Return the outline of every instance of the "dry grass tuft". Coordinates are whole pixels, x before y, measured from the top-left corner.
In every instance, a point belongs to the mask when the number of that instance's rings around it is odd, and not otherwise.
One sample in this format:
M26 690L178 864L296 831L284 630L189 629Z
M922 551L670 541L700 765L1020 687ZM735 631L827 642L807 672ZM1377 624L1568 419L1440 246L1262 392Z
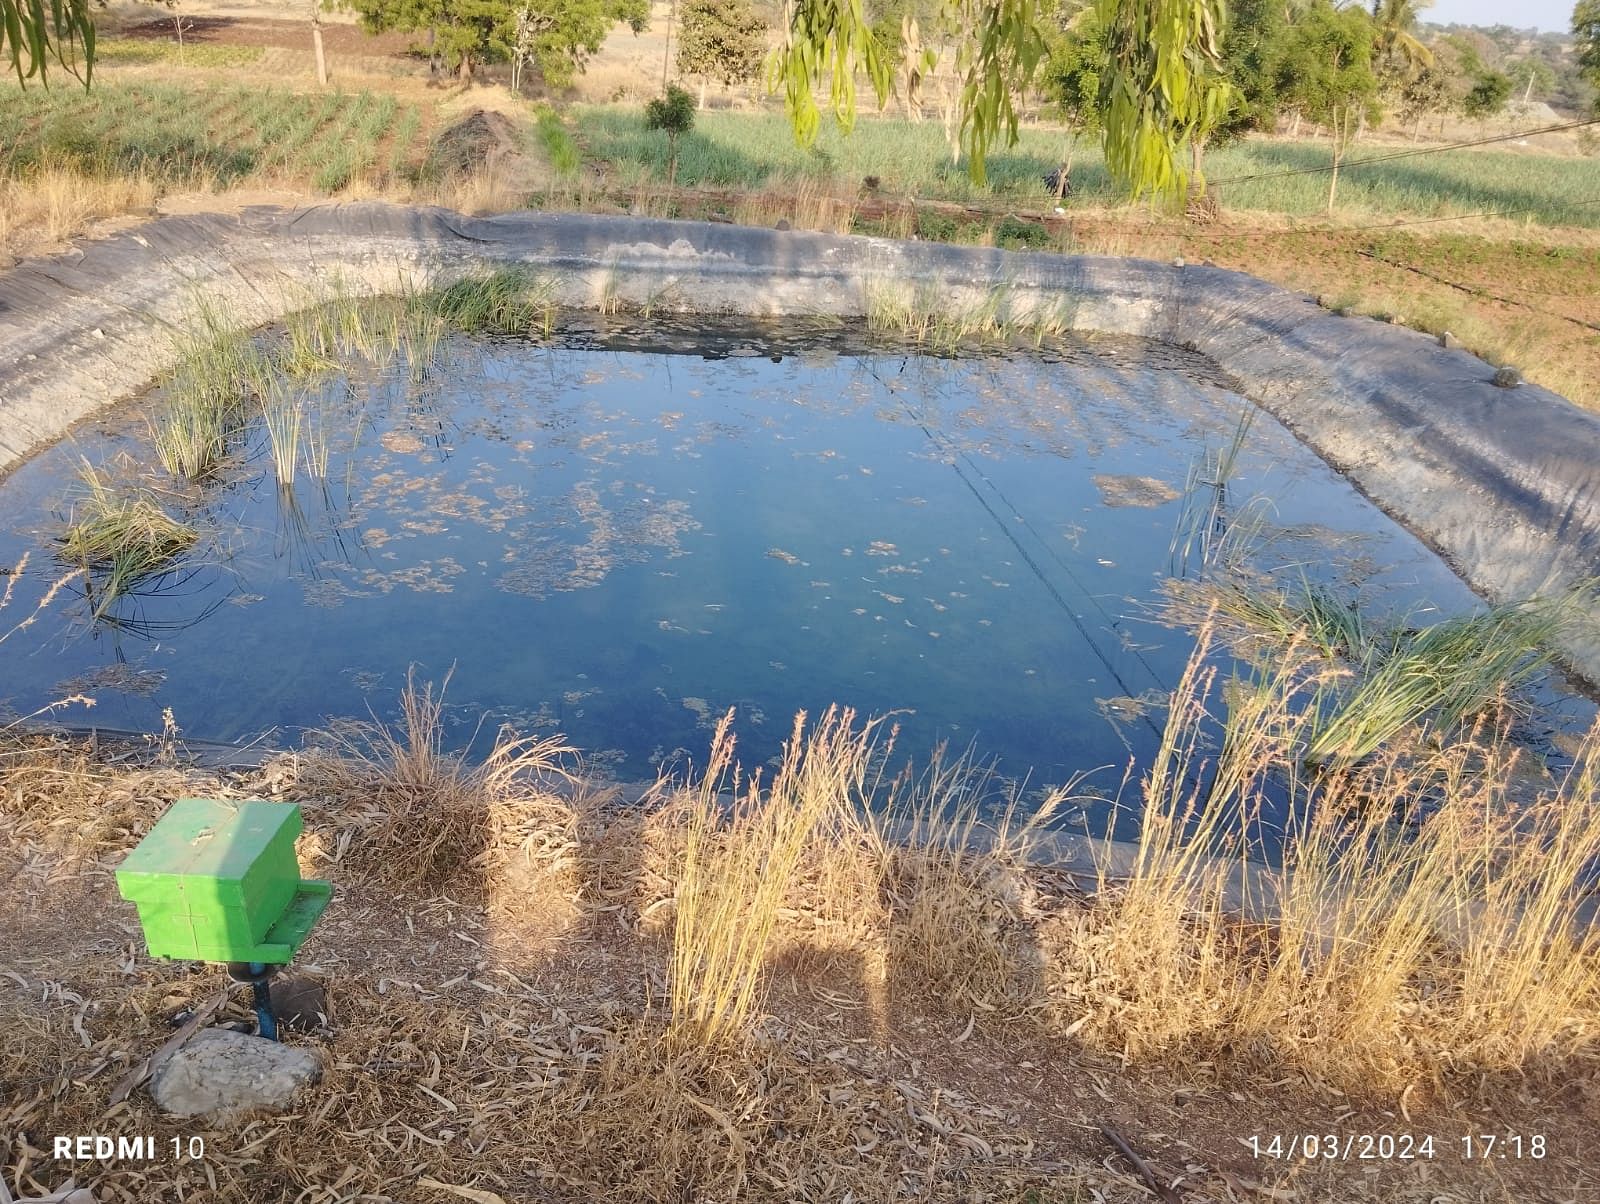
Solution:
M829 708L808 737L804 730L805 714L798 715L773 782L763 795L758 774L740 796L736 780L732 806L725 811L718 793L733 762L732 710L718 723L707 769L684 808L681 865L677 882L670 988L672 1029L690 1043L714 1045L745 1033L753 1020L774 933L807 852L856 822L874 726L857 731L854 711Z
M1359 1096L1394 1099L1415 1088L1427 1095L1466 1073L1566 1073L1600 1063L1600 935L1580 917L1600 851L1600 800L1596 793L1600 727L1591 733L1573 773L1528 801L1516 787L1516 755L1492 720L1442 742L1397 742L1357 767L1307 778L1293 771L1318 731L1317 696L1328 688L1326 665L1303 645L1290 648L1278 665L1220 691L1202 663L1207 637L1174 697L1162 749L1143 783L1140 840L1127 875L1106 881L1089 907L1055 921L1045 938L1052 1023L1131 1058L1200 1053L1229 1056L1243 1066L1296 1067ZM1290 805L1280 869L1266 870L1246 863L1287 793ZM1206 753L1211 706L1220 692L1226 709L1220 750Z
M0 179L0 250L20 255L33 253L78 233L94 221L114 215L151 210L160 194L160 183L146 172L114 177L87 174L70 167L43 167L24 175Z
M375 720L338 724L330 730L329 746L306 759L304 784L325 796L326 822L338 832L333 858L362 876L408 888L437 889L451 884L482 890L494 831L522 832L531 812L546 813L570 825L570 811L549 792L551 783L572 778L563 760L575 751L560 737L522 737L503 729L487 759L475 764L463 753L444 752L444 695L450 677L436 690L432 683L419 685L409 672L395 727Z

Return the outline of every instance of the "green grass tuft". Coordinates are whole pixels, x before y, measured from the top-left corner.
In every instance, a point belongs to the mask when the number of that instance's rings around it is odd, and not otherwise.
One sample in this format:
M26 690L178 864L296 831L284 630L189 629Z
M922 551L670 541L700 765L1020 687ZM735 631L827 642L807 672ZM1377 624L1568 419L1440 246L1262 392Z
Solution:
M93 612L98 617L140 580L165 571L199 538L194 528L170 516L152 491L143 488L119 491L85 459L80 472L86 490L74 506L72 522L60 539L60 556L84 570L96 599Z

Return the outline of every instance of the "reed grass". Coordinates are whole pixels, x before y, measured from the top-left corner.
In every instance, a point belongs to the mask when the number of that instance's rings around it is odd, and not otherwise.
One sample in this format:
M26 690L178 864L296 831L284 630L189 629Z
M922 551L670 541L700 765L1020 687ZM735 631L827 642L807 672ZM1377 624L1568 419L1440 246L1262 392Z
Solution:
M94 598L94 614L97 618L142 580L165 571L198 540L196 529L170 515L151 490L116 488L107 476L83 459L80 472L83 491L73 506L70 524L60 540L60 556L83 569Z
M1495 699L1526 684L1553 659L1555 642L1578 609L1587 606L1592 596L1586 591L1560 598L1491 607L1482 613L1442 622L1415 632L1395 632L1389 639L1364 641L1357 649L1362 678L1315 733L1304 756L1307 764L1321 766L1348 765L1369 756L1399 732L1426 720L1435 728L1447 731L1485 710ZM1324 603L1312 609L1312 622L1326 632L1331 617L1341 638L1348 640L1351 626L1342 609Z
M430 314L452 329L471 334L493 334L516 335L548 331L555 314L553 282L527 268L510 267L466 278L423 294L418 303L423 313Z
M274 375L271 359L248 334L240 331L223 308L202 301L195 306L187 328L175 334L179 361L167 386L167 406L153 425L152 437L159 460L171 476L191 481L201 481L217 470L248 417L250 399L261 397Z
M1048 337L1062 334L1073 328L1071 300L1067 298L1049 299L1019 292L1003 281L967 301L957 300L948 288L875 280L867 285L865 303L868 330L889 334L947 353L968 342L1010 343L1025 337L1038 344Z
M1192 592L1176 586L1170 615L1181 622L1215 621L1237 649L1258 661L1279 656L1290 646L1315 650L1327 672L1326 687L1319 696L1304 758L1305 765L1321 768L1347 767L1369 757L1391 740L1427 731L1442 739L1525 687L1551 662L1562 633L1593 610L1593 589L1584 588L1550 598L1489 607L1482 612L1418 628L1403 621L1378 622L1365 615L1354 601L1304 577L1290 590L1236 572Z
M268 435L271 458L280 488L292 487L299 462L302 437L308 427L304 397L281 380L272 380L260 400L263 423ZM325 476L326 446L324 441L321 445L324 471L320 475Z

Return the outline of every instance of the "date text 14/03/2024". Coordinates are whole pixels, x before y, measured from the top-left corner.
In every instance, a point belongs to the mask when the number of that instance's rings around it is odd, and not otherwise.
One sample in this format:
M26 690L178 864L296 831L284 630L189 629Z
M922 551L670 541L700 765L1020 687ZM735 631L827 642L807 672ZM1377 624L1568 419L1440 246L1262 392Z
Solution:
M1470 1134L1451 1140L1424 1134L1396 1133L1282 1133L1278 1134L1254 1134L1244 1141L1255 1158L1268 1160L1391 1161L1431 1160L1451 1154L1465 1161L1512 1160L1540 1161L1546 1154L1546 1137L1542 1134L1500 1133Z

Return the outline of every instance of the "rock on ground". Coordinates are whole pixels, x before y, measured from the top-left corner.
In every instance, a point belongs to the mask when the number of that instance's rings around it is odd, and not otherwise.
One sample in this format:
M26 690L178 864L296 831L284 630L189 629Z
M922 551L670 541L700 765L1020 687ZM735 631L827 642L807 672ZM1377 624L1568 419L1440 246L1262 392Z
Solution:
M322 1064L313 1052L226 1029L206 1029L177 1051L154 1076L150 1090L155 1103L169 1114L185 1117L249 1110L285 1110L302 1087L318 1080Z

